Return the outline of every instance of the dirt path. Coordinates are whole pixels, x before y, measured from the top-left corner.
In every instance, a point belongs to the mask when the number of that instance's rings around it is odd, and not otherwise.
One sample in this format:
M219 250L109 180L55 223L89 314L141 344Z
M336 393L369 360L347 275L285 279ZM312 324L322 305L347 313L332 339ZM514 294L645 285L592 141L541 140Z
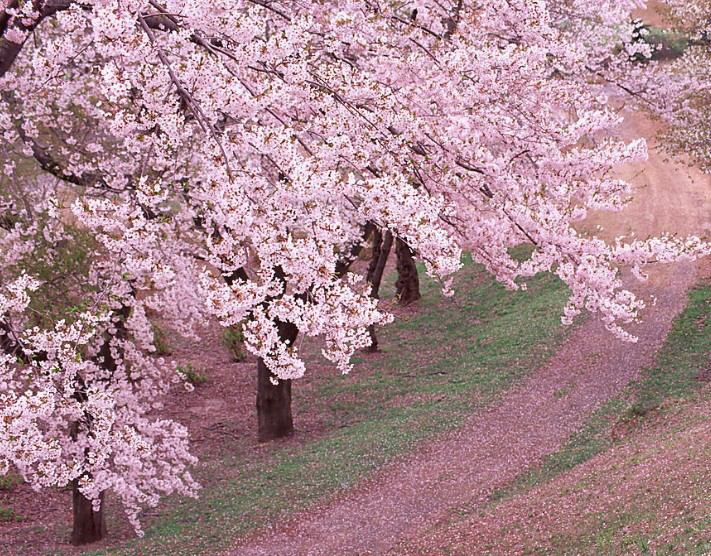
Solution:
M638 424L631 437L549 482L478 511L460 520L450 518L394 550L397 555L473 555L506 556L526 554L580 555L585 554L707 554L711 530L708 525L708 493L711 474L711 408L707 400L699 404L675 406L677 412L668 411L662 416L650 417L647 423Z
M655 268L648 282L634 289L642 295L656 295L657 302L646 311L643 322L632 329L641 339L635 344L623 344L615 339L594 319L579 326L546 365L512 390L500 404L441 441L423 447L419 452L383 469L370 480L323 507L303 513L284 525L259 533L236 548L231 554L248 555L314 555L403 553L396 546L405 540L418 538L425 529L458 505L485 500L491 491L502 486L561 445L590 411L619 391L644 367L651 364L669 329L672 319L684 306L686 290L695 282L695 264ZM619 169L623 177L634 177L637 198L620 214L592 216L586 225L604 224L603 235L609 237L634 231L639 238L665 231L706 233L711 226L711 179L684 165L669 162L650 145L650 159L646 163ZM625 125L624 135L652 137L655 124L637 116ZM414 542L418 553L429 553L428 541Z

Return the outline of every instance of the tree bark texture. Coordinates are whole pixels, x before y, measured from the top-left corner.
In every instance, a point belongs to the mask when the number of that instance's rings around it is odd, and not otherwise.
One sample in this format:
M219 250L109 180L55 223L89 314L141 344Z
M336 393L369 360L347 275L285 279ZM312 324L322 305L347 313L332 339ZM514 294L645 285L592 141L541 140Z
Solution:
M92 543L101 540L106 533L106 524L104 510L104 494L100 494L101 505L99 511L94 511L91 501L84 496L80 491L78 485L78 480L75 479L72 484L73 524L73 529L71 537L71 543L76 546Z
M392 233L388 231L383 235L379 230L375 230L373 240L373 248L372 255L367 275L367 279L371 286L371 297L379 299L379 290L382 280L386 264L392 247L393 239ZM379 348L379 344L374 325L370 325L368 329L371 339L371 344L366 351L373 353L377 352Z
M398 277L396 283L396 294L398 298L398 303L402 305L408 305L420 299L421 299L418 272L411 248L398 237L395 248L396 254Z
M258 442L265 442L291 435L294 431L291 404L291 380L277 379L267 367L262 358L258 358L257 367L257 399L256 404L258 419ZM277 321L280 339L292 346L298 334L298 328L290 323L284 323Z

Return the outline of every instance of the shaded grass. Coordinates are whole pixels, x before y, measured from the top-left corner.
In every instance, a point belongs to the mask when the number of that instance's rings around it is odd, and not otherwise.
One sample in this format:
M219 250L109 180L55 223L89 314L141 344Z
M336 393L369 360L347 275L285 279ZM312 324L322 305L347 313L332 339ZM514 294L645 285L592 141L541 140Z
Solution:
M566 296L565 286L548 274L528 281L529 292L509 292L492 280L482 268L468 261L457 285L458 296L453 300L442 297L435 283L423 276L422 285L423 300L416 315L398 321L380 333L384 353L374 357L362 355L351 376L320 376L314 373L296 384L295 403L297 414L313 411L322 416L325 432L296 442L276 443L253 450L243 448L206 462L200 474L205 486L198 501L172 499L163 516L149 521L145 537L98 553L137 554L210 554L230 546L241 536L284 519L289 513L312 506L316 500L331 496L365 478L376 469L415 448L419 442L455 428L496 398L504 389L539 365L564 334L559 319ZM386 296L393 283L393 277L386 283Z
M589 497L588 489L599 493L607 492L613 496L613 502L603 511L596 511L583 516L566 531L555 534L551 540L551 548L557 554L642 554L649 553L669 555L684 554L708 554L711 549L711 527L709 491L711 487L711 448L707 441L709 414L696 412L692 405L677 402L675 409L683 418L668 427L663 419L658 422L645 434L644 443L632 437L631 442L634 447L625 458L617 458L599 467L594 467L570 490L561 491L562 496ZM711 397L705 391L702 398L707 404Z
M11 491L14 486L19 480L17 476L8 474L0 475L0 491Z
M638 506L609 514L597 514L587 517L592 523L587 527L583 528L577 536L559 535L553 537L551 544L556 554L567 555L590 554L608 555L649 554L674 556L675 555L708 554L711 549L711 539L694 538L695 534L711 525L711 518L706 517L698 520L694 516L688 515L666 519L662 522L658 519L659 507L646 501L641 492L637 498ZM680 531L672 535L669 541L655 544L652 539L656 539L675 529ZM643 532L633 532L629 530L641 524L650 528ZM668 503L681 502L680 498L669 498ZM532 554L545 552L531 550ZM649 527L650 522L657 525Z
M551 344L560 333L560 311L565 299L565 290L557 280L550 276L536 278L528 283L529 292L510 292L486 276L480 268L471 265L463 274L454 299L442 298L437 285L427 279L423 280L423 297L418 314L412 318L400 319L380 333L385 355L367 360L367 370L360 364L352 374L335 376L329 382L310 377L305 382L314 386L314 397L299 403L315 404L318 411L328 414L332 425L338 426L344 420L385 417L399 399L416 396L423 400L439 400L449 414L469 414L473 408L489 401L513 380L522 376L547 356ZM339 416L345 410L348 416Z
M16 521L20 521L22 519L15 514L14 508L3 506L5 505L0 505L0 523L4 523Z
M675 398L688 399L700 390L711 377L709 373L709 355L711 355L711 286L705 285L694 289L688 294L689 300L685 309L676 319L663 347L659 355L657 365L644 371L642 378L634 387L634 400L628 410L628 416L643 416L650 411L656 409L666 398Z
M19 483L21 479L17 475L6 474L4 475L0 475L0 523L4 523L22 520L21 516L18 515L12 505L9 505L4 502L11 501L11 493L15 485Z
M647 31L641 38L646 43L652 45L655 49L652 55L652 60L669 60L676 59L683 56L690 43L689 38L680 33L657 27L646 25L643 28Z

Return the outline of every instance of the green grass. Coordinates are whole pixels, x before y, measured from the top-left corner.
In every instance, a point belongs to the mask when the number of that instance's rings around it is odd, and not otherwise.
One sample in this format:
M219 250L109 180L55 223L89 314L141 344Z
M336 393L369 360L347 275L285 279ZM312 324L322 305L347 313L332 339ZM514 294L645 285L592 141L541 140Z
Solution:
M652 56L652 60L662 60L675 59L681 57L684 53L689 44L689 38L679 33L652 26L645 26L647 32L643 37L644 42L653 46L656 48Z
M673 518L668 520L660 527L655 527L644 533L629 533L630 526L643 522L655 521L658 508L645 504L645 500L640 500L640 506L630 511L622 511L611 514L599 514L587 517L592 519L592 526L585 527L574 537L563 535L554 536L551 543L554 553L564 555L592 554L613 556L629 554L652 554L651 539L664 535L667 531L679 528L680 532L673 535L670 540L654 547L653 551L654 555L707 555L711 549L711 541L704 539L695 539L694 534L711 525L711 518L704 519L699 522L689 521L688 517Z
M634 391L634 401L628 409L629 416L643 415L656 408L667 398L678 398L687 399L696 393L711 377L706 375L709 371L709 357L711 353L711 286L704 285L694 289L688 294L689 300L685 309L675 320L674 324L659 355L656 366L644 371L642 378L636 385Z
M0 475L0 491L10 491L17 482L18 480L16 476L7 474L5 475Z
M156 349L153 355L160 356L170 355L172 352L172 348L169 331L158 325L154 324L153 323L152 328L154 338L153 342Z
M14 513L16 512L11 508L1 505L0 506L0 523L5 523L18 521L22 519Z
M549 274L528 281L529 292L509 292L492 280L481 267L468 263L460 276L455 300L442 297L435 283L423 277L421 306L415 317L400 320L379 333L383 353L375 356L359 355L355 370L348 376L324 376L314 373L295 384L296 425L300 414L314 412L321 417L326 432L256 449L239 445L219 459L208 460L198 474L205 486L198 501L174 499L162 506L164 516L147 522L146 537L100 553L126 554L210 554L230 546L239 536L282 519L286 515L355 484L383 465L416 448L417 443L458 426L496 398L506 388L540 364L565 333L559 320L566 297L565 287ZM392 295L393 277L384 287L384 297Z
M513 380L521 377L548 354L547 348L559 333L560 310L566 296L563 287L549 275L529 282L529 293L509 292L482 274L481 269L472 269L462 277L455 300L442 299L435 284L423 279L421 309L415 318L397 321L379 334L385 355L367 361L367 371L362 364L350 376L338 376L327 382L311 376L304 381L314 389L314 398L299 401L329 415L336 427L346 420L386 417L394 405L418 397L419 403L430 402L434 411L441 407L445 414L458 418L470 415L471 409L489 401Z
M4 498L9 498L11 502L11 492L17 483L18 484L21 480L20 476L7 474L5 475L0 475L0 523L12 522L21 520L21 517L16 514L14 508L5 504ZM2 496L5 494L10 494L10 496Z
M241 323L222 329L222 344L229 350L235 362L240 362L245 360L247 356L243 343L244 343L244 337Z
M178 372L183 374L185 380L194 386L198 387L203 385L207 383L208 379L207 375L200 369L194 368L190 362L186 364L178 364L177 368Z
M611 469L601 468L583 482L582 489L588 487L599 488L602 483L607 486L611 494L623 493L616 502L604 511L596 511L583 516L567 532L554 534L551 539L550 552L557 554L599 554L612 555L653 553L660 555L695 554L708 554L711 549L711 540L708 533L711 522L708 493L711 486L711 474L693 471L690 478L686 471L673 476L674 470L669 468L670 477L657 482L655 486L633 483L625 475L641 465L645 468L658 457L659 446L649 445L633 458L614 464ZM659 443L680 453L690 450L690 457L707 460L711 454L705 439L698 439L690 446L674 431L661 431ZM708 466L701 465L699 469L708 471ZM578 496L585 496L583 491Z

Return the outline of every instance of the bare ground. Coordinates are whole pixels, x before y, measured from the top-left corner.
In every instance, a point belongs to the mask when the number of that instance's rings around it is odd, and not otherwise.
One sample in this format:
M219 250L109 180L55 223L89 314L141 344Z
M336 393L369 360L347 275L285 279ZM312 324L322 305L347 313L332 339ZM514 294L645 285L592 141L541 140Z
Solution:
M648 0L646 9L633 11L633 16L640 19L645 23L657 27L663 28L669 26L666 14L668 9L664 1L657 0Z
M500 404L441 441L422 446L418 452L380 471L376 476L323 507L300 514L282 526L263 531L241 543L230 553L239 555L274 554L306 555L436 553L441 539L424 534L441 519L446 519L449 510L462 504L475 505L560 446L590 412L629 383L643 367L650 365L670 328L672 319L684 307L686 290L696 281L698 265L691 263L653 268L649 281L641 285L631 284L643 297L657 297L645 313L643 322L630 329L640 338L637 344L625 344L613 338L595 319L582 324L543 368L513 389ZM684 162L671 162L651 142L649 161L619 169L620 174L635 183L635 199L619 214L592 215L585 226L605 226L601 234L609 238L634 233L638 238L663 232L706 233L711 225L711 180ZM624 135L654 137L656 123L636 115L624 125ZM556 395L564 388L567 396Z

